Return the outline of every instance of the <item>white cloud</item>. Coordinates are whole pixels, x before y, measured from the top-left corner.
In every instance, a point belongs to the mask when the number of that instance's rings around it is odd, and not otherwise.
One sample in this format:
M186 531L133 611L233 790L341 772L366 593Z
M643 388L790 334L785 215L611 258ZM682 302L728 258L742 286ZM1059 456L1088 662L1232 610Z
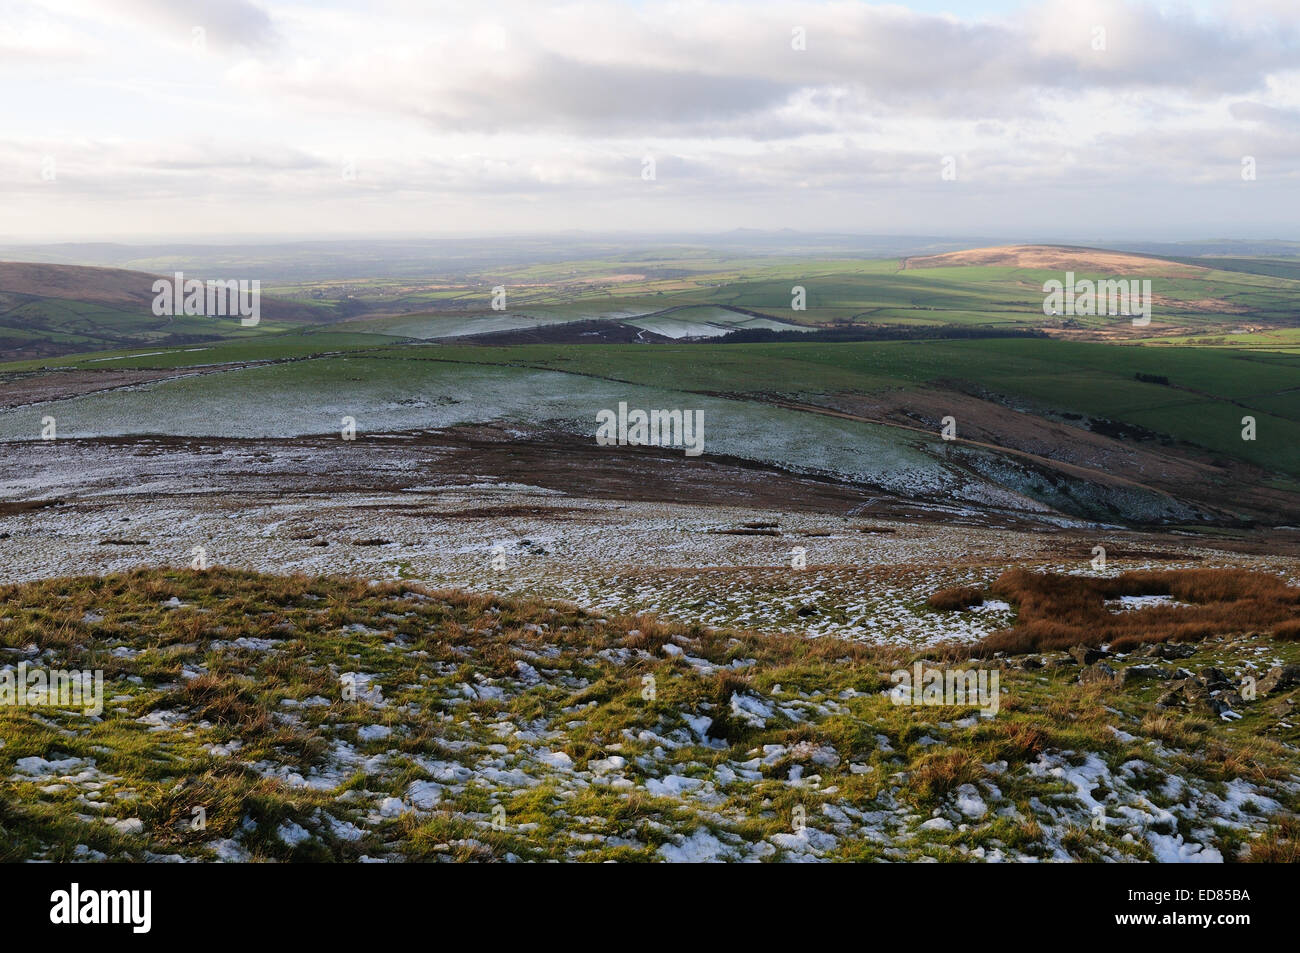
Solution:
M296 230L298 221L340 232L418 222L421 203L439 216L441 229L600 227L615 208L622 227L671 227L673 223L928 232L981 227L982 232L1048 226L1052 215L1105 223L1101 209L1148 209L1153 196L1179 189L1196 198L1171 201L1167 221L1218 223L1265 210L1241 228L1269 227L1284 210L1297 218L1300 19L1287 4L1264 0L1188 8L1129 0L1045 0L1014 13L941 15L855 2L803 3L650 0L636 3L481 2L433 7L415 0L321 5L307 0L124 0L111 6L87 0L0 5L0 69L25 92L0 140L0 190L31 228L72 236L116 220L140 228L202 207L213 220L247 216L247 231ZM1239 160L1246 153L1259 158L1260 179L1250 185L1272 201L1240 201ZM940 159L956 158L958 182L940 180ZM46 155L59 157L55 182L37 174ZM641 179L641 157L658 161L654 183ZM806 50L791 48L796 27L806 36ZM273 224L247 204L277 211ZM355 162L356 177L340 175L344 161Z

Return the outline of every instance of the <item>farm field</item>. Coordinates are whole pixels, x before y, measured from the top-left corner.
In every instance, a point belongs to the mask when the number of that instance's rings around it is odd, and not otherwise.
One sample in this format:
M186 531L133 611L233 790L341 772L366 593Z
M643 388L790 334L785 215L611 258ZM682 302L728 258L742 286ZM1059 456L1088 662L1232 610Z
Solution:
M1300 277L1276 266L1258 274L1240 270L1240 261L1229 270L1176 260L1085 249L1026 247L878 260L711 255L705 249L654 258L632 256L508 265L467 259L459 269L405 277L334 277L320 281L264 282L268 313L259 328L242 328L199 317L158 318L149 312L150 286L157 273L12 263L0 266L0 358L37 358L137 344L179 345L258 337L316 325L406 339L433 340L595 320L660 330L668 337L709 337L729 327L897 327L1034 328L1069 337L1134 339L1234 333L1243 326L1266 330L1293 325ZM1114 315L1051 316L1044 311L1043 282L1062 279L1068 269L1079 279L1138 278L1151 282L1152 324L1146 329L1128 327ZM209 271L201 277L220 277L233 263L217 258L202 263ZM504 291L504 308L492 307L496 288ZM803 289L796 308L795 288Z

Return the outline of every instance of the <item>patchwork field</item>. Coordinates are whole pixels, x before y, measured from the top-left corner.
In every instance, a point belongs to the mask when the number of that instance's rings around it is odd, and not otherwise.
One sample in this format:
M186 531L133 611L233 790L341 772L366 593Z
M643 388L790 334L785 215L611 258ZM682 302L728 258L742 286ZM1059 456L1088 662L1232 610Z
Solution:
M1062 246L1013 246L878 260L815 256L747 255L703 249L662 249L660 254L524 261L466 256L414 266L411 275L360 278L338 270L350 264L331 261L329 277L283 281L276 276L318 268L318 248L309 262L224 256L131 260L157 272L18 262L0 263L0 359L40 358L134 344L182 345L289 330L306 325L340 325L342 330L424 341L593 321L630 325L672 339L716 336L732 328L891 327L1043 328L1057 335L1095 339L1134 339L1293 326L1300 271L1272 259L1205 259L1206 263ZM258 277L266 294L265 325L259 333L200 317L156 318L150 310L152 280L185 268L195 278ZM1044 282L1063 279L1067 271L1087 280L1138 278L1151 281L1151 326L1137 329L1115 314L1050 317L1044 308ZM497 288L505 294L503 310L493 308Z

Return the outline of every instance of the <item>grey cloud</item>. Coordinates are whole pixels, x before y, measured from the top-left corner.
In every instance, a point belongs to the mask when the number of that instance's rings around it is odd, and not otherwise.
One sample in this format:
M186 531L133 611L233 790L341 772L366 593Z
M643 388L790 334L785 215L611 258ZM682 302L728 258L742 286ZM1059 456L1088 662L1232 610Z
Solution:
M241 47L251 50L264 49L273 45L278 38L270 15L260 7L246 0L118 0L116 9L148 24L157 30L173 34L179 42L189 42L193 28L201 28L209 45L220 49L231 50Z
M268 62L263 81L331 105L349 101L363 109L418 115L436 129L454 131L552 131L577 134L738 135L760 141L859 126L891 114L966 119L1023 117L1040 111L1043 93L1076 94L1094 90L1174 93L1198 99L1261 89L1270 73L1300 63L1300 46L1293 26L1245 30L1134 4L1121 6L1107 27L1107 50L1092 51L1088 29L1075 24L1062 36L1059 26L1036 19L972 22L870 7L799 7L783 18L762 7L753 17L739 18L733 35L698 34L675 26L626 32L618 61L580 42L560 53L527 34L528 21L516 24L506 79L496 59L441 69L436 59L368 86L364 69L352 84L332 74L292 79ZM807 51L789 50L789 17L810 16Z
M553 54L536 57L523 73L503 82L482 81L441 92L438 98L450 102L451 108L431 104L420 111L429 119L446 125L485 129L528 129L558 122L584 129L619 128L632 124L688 124L748 115L780 104L794 91L792 86L761 77L716 75L695 71L587 63Z
M1231 104L1229 110L1232 117L1239 120L1280 127L1300 127L1300 109L1290 108L1291 109L1280 108L1253 101L1242 101Z

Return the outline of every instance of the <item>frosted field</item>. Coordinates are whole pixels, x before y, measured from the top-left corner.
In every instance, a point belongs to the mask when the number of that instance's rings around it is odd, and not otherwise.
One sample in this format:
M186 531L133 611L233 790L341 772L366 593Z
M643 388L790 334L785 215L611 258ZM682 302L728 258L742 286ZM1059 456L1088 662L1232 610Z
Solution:
M717 337L735 330L759 328L775 330L812 331L812 327L760 318L718 307L696 307L677 310L668 313L625 322L631 325L674 339L689 338Z
M42 418L53 415L61 438L137 435L236 437L285 437L339 432L343 417L354 417L358 432L436 429L497 421L552 428L594 439L596 412L626 402L629 408L703 410L705 452L778 466L791 472L826 476L874 486L910 497L928 497L940 502L1043 513L1047 508L1023 495L943 464L943 441L870 424L815 415L759 403L722 399L550 371L420 360L400 361L341 357L243 369L148 384L0 412L0 440L30 440L40 435Z
M987 584L1012 565L1032 565L1064 571L1092 571L1087 559L1061 561L1062 539L1051 535L957 525L924 524L730 507L581 500L535 487L495 484L422 492L249 497L222 495L216 487L149 486L93 492L77 503L0 517L0 581L118 571L140 566L189 565L194 547L203 547L211 564L260 571L413 579L433 585L562 599L602 613L652 611L671 621L845 637L875 643L925 644L952 639L975 640L1009 624L1011 609L995 601L968 612L934 612L923 605L929 594L943 586ZM1179 566L1240 565L1300 577L1296 561L1280 557L1249 557L1181 547L1169 553L1188 561L1114 561L1108 570ZM734 535L724 532L753 522L778 523L780 536ZM806 549L807 569L790 569L792 548ZM506 516L464 516L502 506L514 509ZM543 507L540 516L517 515L521 506ZM1093 538L1082 536L1075 548L1086 554Z
M589 311L536 309L512 310L494 314L424 314L401 318L359 322L355 326L356 330L423 340L459 337L497 332L539 328L558 324L599 319L612 319L637 317L646 311L602 310L593 308Z
M563 318L509 312L498 315L478 315L474 316L450 315L423 315L390 323L367 322L356 325L359 330L371 330L376 333L422 340L506 331L537 328L564 322Z
M576 306L562 309L527 307L494 314L422 314L353 323L356 330L422 340L431 340L537 328L567 323L600 320L623 323L674 339L716 337L740 328L807 331L813 328L794 323L756 317L724 308L709 306L683 307L659 314L649 309L608 308Z

